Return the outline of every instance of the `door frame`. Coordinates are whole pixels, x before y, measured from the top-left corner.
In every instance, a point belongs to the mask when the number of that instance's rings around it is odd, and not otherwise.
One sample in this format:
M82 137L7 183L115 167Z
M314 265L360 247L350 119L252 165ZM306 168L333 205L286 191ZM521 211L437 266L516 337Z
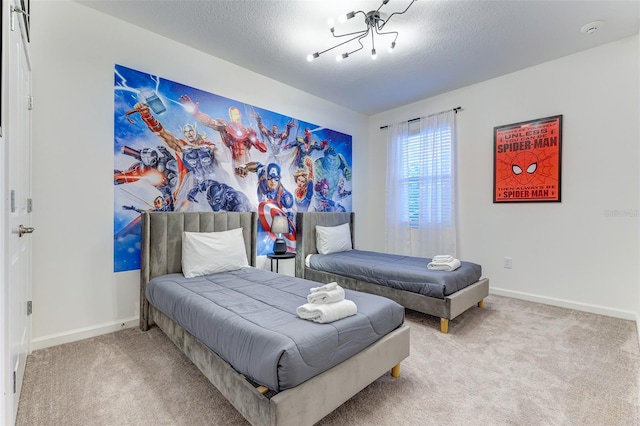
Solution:
M20 109L26 106L26 99L12 99L13 94L9 89L15 85L22 85L21 75L16 75L17 81L11 83L9 68L14 40L12 36L19 37L24 50L20 53L26 59L29 75L27 85L28 97L32 96L31 65L27 29L29 23L28 14L22 11L30 11L29 0L0 0L0 17L2 24L0 48L0 163L4 166L0 175L0 195L3 201L0 210L0 252L0 305L2 313L2 325L0 329L0 382L2 386L3 396L0 400L0 424L13 425L16 420L16 408L19 401L22 377L14 378L13 351L12 331L16 320L15 316L16 310L11 284L12 264L10 239L15 237L12 232L18 232L13 223L14 215L10 212L11 202L9 185L13 185L9 175L9 136L17 134L20 138L23 132L21 128L11 131L9 121L24 114ZM29 166L27 187L16 198L17 211L20 212L20 199L31 198L31 174ZM31 349L31 316L26 320L25 351L25 360ZM25 282L26 299L31 301L31 258L29 253L28 266L28 278ZM28 117L28 155L22 160L31 163L31 119ZM20 305L18 311L27 311L25 299L25 306ZM24 362L19 370L24 371ZM17 149L13 145L11 153ZM15 26L11 29L12 19ZM18 390L14 394L14 386ZM19 119L17 123L21 126Z

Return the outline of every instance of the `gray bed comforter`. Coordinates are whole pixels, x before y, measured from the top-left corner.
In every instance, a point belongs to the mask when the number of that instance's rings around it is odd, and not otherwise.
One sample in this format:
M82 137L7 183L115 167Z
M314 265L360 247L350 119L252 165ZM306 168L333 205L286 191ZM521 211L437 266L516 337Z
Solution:
M188 279L181 274L170 274L152 279L146 289L146 295L149 302L192 334L240 372L258 383L276 391L291 388L347 359L401 325L404 320L404 308L391 300L364 293L346 290L346 298L357 304L358 314L327 324L320 324L298 318L296 308L305 303L311 287L318 287L318 283L250 267L237 270Z
M345 276L367 282L383 285L432 297L442 299L478 281L481 277L482 270L480 265L469 262L461 262L461 267L453 271L434 271L426 268L431 259L357 250L352 250L324 255L316 254L308 256L308 266L313 269Z

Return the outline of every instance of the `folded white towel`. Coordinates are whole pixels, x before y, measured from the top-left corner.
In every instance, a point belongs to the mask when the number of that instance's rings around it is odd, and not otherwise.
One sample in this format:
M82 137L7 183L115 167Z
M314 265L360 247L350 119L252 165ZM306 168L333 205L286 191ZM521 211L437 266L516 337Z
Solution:
M451 262L445 263L430 262L427 266L429 270L446 271L453 271L460 267L461 263L459 259L454 258Z
M310 303L317 303L315 304L324 303L328 303L339 302L345 298L345 292L343 288L336 284L336 287L330 290L320 291L312 291L312 293L307 296L307 301Z
M357 308L354 302L346 299L341 301L332 303L318 304L309 303L302 305L297 308L297 313L300 318L320 323L328 323L350 316L357 314Z
M338 286L337 282L331 282L329 283L319 287L315 287L310 289L311 293L313 293L323 291L327 291L332 290L338 287Z
M454 260L454 257L450 255L437 255L433 257L431 261L434 263L448 263Z

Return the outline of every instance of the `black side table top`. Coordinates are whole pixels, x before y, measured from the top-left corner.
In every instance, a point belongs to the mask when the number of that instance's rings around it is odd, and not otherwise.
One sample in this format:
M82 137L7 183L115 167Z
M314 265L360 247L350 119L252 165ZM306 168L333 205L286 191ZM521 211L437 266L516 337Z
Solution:
M279 254L271 253L267 254L267 258L272 259L284 259L293 258L297 255L296 254L295 252L287 252L283 254Z

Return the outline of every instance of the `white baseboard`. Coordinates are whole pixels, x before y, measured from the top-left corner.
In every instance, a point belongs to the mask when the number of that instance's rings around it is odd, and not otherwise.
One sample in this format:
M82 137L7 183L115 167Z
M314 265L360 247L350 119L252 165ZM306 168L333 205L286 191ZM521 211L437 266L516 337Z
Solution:
M489 293L498 295L561 307L635 321L638 334L638 338L640 343L640 314L627 311L616 310L596 305L578 303L560 299L545 297L527 293L491 287ZM31 351L36 350L81 340L117 331L126 328L131 328L139 326L139 317L135 316L121 321L73 330L68 332L46 336L32 340L31 345Z
M636 327L638 335L638 339L639 345L640 347L640 314L639 312L636 316Z
M113 332L127 328L131 328L139 326L139 317L138 316L111 323L103 324L91 327L87 327L66 332L42 337L31 340L31 351L59 345L61 344L73 342Z
M566 308L603 315L618 318L636 321L637 326L639 318L637 313L633 312L608 308L603 306L581 303L560 299L547 297L521 292L490 287L490 293L544 304Z

